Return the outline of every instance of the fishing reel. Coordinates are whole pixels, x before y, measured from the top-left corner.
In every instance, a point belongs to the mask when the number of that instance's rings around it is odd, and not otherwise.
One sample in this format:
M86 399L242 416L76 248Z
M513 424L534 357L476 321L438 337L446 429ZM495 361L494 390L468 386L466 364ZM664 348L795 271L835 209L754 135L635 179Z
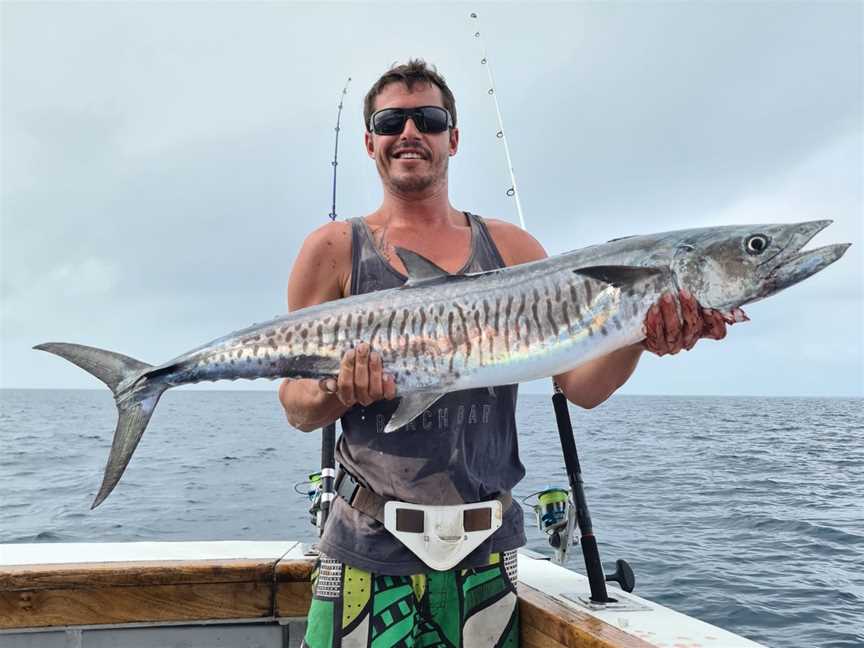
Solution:
M556 551L552 561L562 566L566 559L567 552L571 544L575 543L574 532L576 524L575 508L569 490L555 487L550 487L544 490L533 493L522 500L526 504L533 508L538 528L547 535L550 546ZM535 498L532 503L531 498Z
M311 503L309 511L311 524L317 528L319 523L319 514L321 506L322 484L322 473L320 472L311 473L306 481L295 483L293 488L296 493L300 495L305 495Z
M522 502L533 507L538 528L548 536L549 543L555 552L551 562L562 566L565 562L570 545L577 544L577 536L573 533L577 527L576 509L570 491L555 487L550 487L544 490L536 492L522 499ZM626 560L618 559L615 563L615 572L602 576L606 582L617 582L624 592L632 592L635 587L635 575ZM536 498L533 502L529 502L529 498ZM599 569L599 555L596 561ZM607 601L614 602L614 598Z

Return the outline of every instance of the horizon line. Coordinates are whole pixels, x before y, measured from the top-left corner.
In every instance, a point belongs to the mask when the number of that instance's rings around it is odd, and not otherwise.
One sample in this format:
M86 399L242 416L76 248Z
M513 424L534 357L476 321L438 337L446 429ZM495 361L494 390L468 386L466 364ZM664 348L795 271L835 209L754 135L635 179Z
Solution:
M796 394L781 395L775 394L716 394L700 393L696 394L666 393L662 394L654 393L634 393L626 392L612 394L609 398L618 397L662 397L685 398L758 398L779 399L792 398L813 399L826 398L864 400L864 394L830 395L808 394L804 395ZM7 391L76 391L105 392L108 388L66 387L0 387L0 392ZM264 389L197 389L182 389L185 392L216 393L266 393L277 394L277 389L270 390ZM526 395L547 396L551 397L551 393L547 394L539 391L522 391Z

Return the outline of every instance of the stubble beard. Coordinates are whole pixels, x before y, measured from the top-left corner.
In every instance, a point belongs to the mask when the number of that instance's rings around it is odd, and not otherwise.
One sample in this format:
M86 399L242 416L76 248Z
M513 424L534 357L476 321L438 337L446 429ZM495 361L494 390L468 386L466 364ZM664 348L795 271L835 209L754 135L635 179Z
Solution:
M392 191L399 194L414 194L424 192L437 185L443 184L446 179L449 165L449 158L445 157L440 165L434 168L430 169L428 173L422 175L414 173L402 176L395 176L386 172L379 163L378 170L383 183Z

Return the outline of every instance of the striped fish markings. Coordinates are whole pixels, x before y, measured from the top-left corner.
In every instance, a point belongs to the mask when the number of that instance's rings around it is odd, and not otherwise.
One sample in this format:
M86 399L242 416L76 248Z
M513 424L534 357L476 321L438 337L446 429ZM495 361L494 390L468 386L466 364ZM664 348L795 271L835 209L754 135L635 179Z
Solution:
M381 354L386 371L394 376L401 402L385 429L388 433L411 422L446 392L516 383L551 376L643 339L645 314L664 292L687 288L703 307L716 309L730 322L744 319L740 306L769 296L816 273L840 258L850 244L836 244L801 253L805 244L832 221L817 221L794 224L714 227L623 238L527 264L467 275L449 275L426 258L406 250L398 250L410 276L405 286L346 298L299 310L282 317L229 334L156 367L113 352L75 344L47 343L34 347L61 356L103 381L114 393L119 416L102 484L92 507L99 505L118 483L164 390L178 385L226 379L322 378L336 376L343 353L364 340Z

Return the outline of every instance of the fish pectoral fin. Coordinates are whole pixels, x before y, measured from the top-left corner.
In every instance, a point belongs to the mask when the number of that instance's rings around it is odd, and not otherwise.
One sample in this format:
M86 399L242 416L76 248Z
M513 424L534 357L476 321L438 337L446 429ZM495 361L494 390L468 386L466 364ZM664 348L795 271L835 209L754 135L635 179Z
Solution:
M384 429L384 433L390 433L408 424L419 416L436 402L445 393L429 392L419 392L410 394L403 396L397 408Z
M452 275L428 259L417 253L407 249L398 246L394 249L405 266L409 277L406 285L411 286L420 283L435 280L446 279L452 276Z
M601 265L578 268L573 270L574 273L607 283L615 287L632 284L664 274L668 270L654 267L611 265Z

